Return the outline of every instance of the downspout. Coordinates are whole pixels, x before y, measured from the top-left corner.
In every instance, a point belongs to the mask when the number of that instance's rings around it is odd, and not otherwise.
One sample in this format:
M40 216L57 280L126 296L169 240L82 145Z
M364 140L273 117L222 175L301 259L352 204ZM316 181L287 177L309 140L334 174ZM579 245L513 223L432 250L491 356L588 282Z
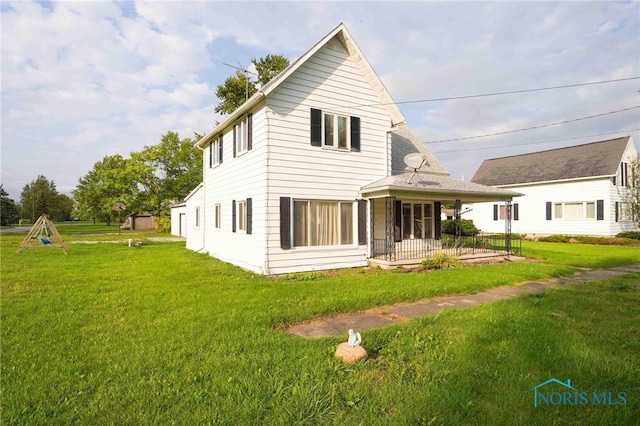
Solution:
M206 191L205 178L206 169L205 165L206 165L204 152L205 150L198 145L195 146L203 152L203 184L202 182L203 190L203 200L202 211L200 221L201 219L202 239L202 243L201 247L197 250L194 251L197 253L201 252L205 246L205 230L206 230L204 217L205 218Z

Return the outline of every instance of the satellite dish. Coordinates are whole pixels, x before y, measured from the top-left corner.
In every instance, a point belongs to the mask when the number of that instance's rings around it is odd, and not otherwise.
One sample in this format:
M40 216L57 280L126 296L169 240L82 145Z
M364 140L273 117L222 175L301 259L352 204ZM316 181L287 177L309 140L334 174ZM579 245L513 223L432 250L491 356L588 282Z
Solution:
M421 153L413 153L406 155L404 158L404 163L409 167L414 169L414 170L418 169L428 162L426 160L426 155L425 155Z
M126 208L125 204L121 202L118 202L113 205L113 210L118 212L126 210Z

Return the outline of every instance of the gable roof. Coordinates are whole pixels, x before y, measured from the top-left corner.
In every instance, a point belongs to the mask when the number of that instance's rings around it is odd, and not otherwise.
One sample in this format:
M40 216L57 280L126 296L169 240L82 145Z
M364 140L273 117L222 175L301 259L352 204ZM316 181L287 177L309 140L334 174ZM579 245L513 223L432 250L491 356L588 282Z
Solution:
M423 154L426 161L424 165L418 170L436 174L450 175L445 166L424 146L410 130L404 122L391 131L391 157L392 175L413 171L413 169L404 163L404 157L409 154L415 153L419 153Z
M358 66L378 97L381 104L387 108L391 118L392 125L403 123L405 119L403 115L364 55L347 29L345 25L341 23L311 48L270 81L262 87L243 104L230 114L209 133L197 142L196 146L204 146L212 137L258 104L284 81L296 71L323 47L335 38L342 44Z
M494 186L552 181L601 176L612 176L616 174L619 163L630 140L629 136L574 146L513 156L484 160L471 180L477 183Z

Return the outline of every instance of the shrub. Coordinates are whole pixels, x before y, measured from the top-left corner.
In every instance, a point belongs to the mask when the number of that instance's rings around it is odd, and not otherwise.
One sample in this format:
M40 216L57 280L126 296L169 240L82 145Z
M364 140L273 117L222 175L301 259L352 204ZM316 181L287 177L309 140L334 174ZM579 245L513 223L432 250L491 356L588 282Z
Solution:
M479 230L474 224L472 220L468 219L460 219L461 236L474 236L478 234ZM442 221L442 232L446 234L450 234L455 235L455 221L450 219Z
M566 235L548 235L550 236L546 236L538 238L538 241L545 242L555 242L568 243L571 238L570 236Z
M616 237L619 238L626 238L640 240L640 231L629 231L625 232L622 232L617 234Z
M426 269L451 269L460 268L464 266L455 256L451 256L445 253L440 252L433 255L433 257L424 259L421 263L421 266Z
M163 233L169 233L171 230L171 219L168 217L162 217L157 220L156 225L158 232Z

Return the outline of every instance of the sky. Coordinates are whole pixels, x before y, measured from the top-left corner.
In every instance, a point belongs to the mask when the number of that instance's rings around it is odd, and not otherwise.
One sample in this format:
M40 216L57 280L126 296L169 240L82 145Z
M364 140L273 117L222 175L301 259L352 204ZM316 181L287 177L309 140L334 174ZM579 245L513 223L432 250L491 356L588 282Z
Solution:
M247 67L251 60L273 52L294 61L342 21L407 119L407 124L456 178L470 179L482 160L591 142L630 134L640 147L640 108L577 121L572 120L640 106L640 79L552 90L433 102L407 102L640 77L640 3L622 2L210 2L189 1L123 2L1 2L1 182L14 200L19 201L22 188L40 175L54 181L59 192L70 194L82 177L107 155L128 155L158 142L167 131L178 131L181 137L193 137L193 132L208 133L222 117L214 112L216 87L235 71L224 63ZM435 143L440 140L472 137L540 126L565 121L570 123L495 136Z

